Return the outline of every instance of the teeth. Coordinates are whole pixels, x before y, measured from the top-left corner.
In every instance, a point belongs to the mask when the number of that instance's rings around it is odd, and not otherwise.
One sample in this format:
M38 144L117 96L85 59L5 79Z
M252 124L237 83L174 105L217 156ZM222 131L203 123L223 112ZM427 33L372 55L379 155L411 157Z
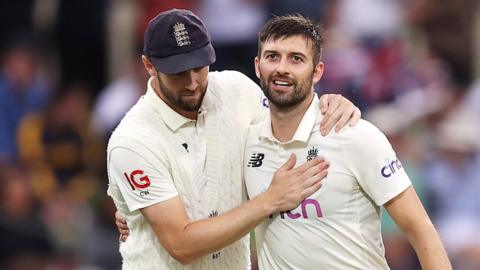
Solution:
M286 82L282 81L274 81L274 84L282 86L289 86L290 84Z

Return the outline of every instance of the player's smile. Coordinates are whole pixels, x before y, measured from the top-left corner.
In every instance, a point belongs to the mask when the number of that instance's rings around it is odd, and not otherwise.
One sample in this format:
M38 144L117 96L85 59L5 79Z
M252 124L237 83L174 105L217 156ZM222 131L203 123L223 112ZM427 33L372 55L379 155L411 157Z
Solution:
M274 77L269 79L270 83L270 89L275 91L284 92L292 90L293 87L296 87L297 83L295 79L291 79L283 76L276 76Z

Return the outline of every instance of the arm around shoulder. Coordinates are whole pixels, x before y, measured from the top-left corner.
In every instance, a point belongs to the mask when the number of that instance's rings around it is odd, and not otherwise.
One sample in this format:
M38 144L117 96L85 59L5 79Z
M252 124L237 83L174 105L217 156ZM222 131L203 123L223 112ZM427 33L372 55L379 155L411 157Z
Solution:
M230 244L239 239L248 233L259 223L273 211L267 207L262 198L245 203L241 206L232 210L225 214L219 216L196 221L190 221L185 210L185 206L179 196L169 200L144 208L140 210L154 231L158 239L162 245L169 253L174 258L182 264L188 264L205 255L216 251Z

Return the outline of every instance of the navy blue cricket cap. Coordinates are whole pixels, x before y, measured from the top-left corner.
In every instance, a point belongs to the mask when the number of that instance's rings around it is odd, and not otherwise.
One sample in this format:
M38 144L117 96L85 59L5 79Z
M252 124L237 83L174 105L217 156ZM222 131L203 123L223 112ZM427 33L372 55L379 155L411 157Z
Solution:
M203 22L192 12L188 10L176 9L172 9L161 13L150 21L144 34L144 55L148 57L157 70L166 74L176 74L187 70L210 65L214 63L216 59L215 52L211 44L210 36Z

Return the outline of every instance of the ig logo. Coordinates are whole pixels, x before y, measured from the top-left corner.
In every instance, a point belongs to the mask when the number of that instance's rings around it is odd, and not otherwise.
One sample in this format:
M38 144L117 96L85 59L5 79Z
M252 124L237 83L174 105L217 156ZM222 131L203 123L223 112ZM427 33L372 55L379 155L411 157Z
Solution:
M125 171L124 175L132 190L135 190L136 188L140 189L144 189L150 186L151 182L148 176L144 175L144 171L140 170L135 170L130 173L130 177Z

